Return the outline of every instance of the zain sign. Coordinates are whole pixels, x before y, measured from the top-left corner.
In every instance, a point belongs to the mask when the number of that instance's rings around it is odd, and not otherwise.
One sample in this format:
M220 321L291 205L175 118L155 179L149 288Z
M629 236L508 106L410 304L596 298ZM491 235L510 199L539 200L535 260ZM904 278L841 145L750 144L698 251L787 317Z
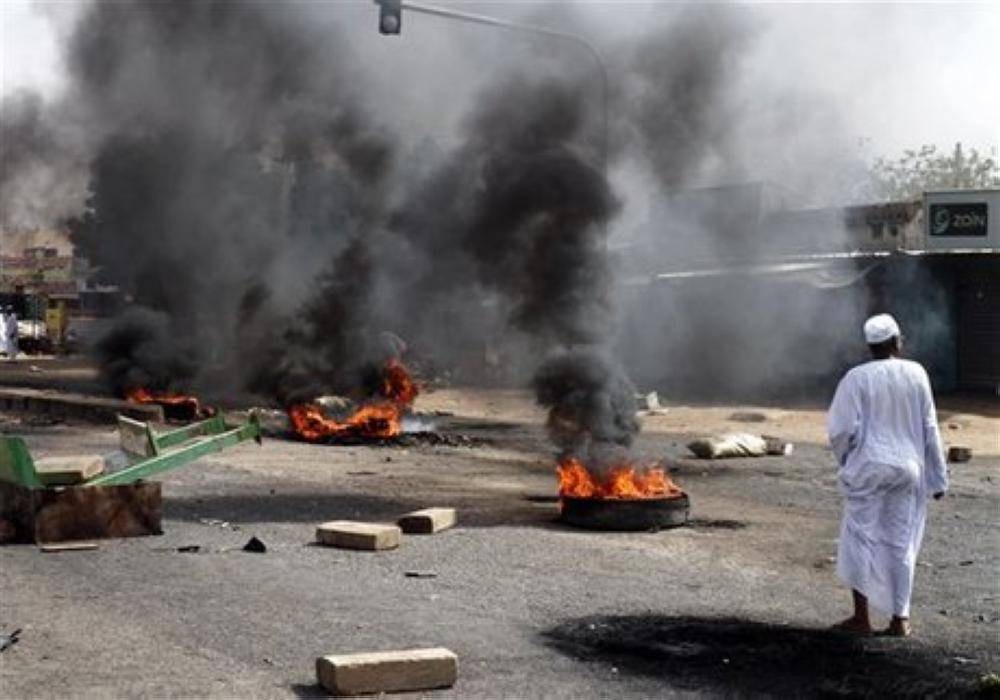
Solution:
M929 208L929 223L931 236L949 237L986 237L988 232L988 208L986 203L956 203L952 204L931 204Z

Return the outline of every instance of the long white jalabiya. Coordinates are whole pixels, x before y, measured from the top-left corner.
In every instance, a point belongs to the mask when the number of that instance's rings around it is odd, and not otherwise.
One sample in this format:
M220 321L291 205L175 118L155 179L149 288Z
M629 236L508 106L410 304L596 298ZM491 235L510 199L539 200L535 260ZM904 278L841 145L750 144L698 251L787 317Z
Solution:
M0 311L0 353L10 354L12 346L10 336L9 338L8 315L2 311Z
M828 433L831 446L840 466L839 479L845 502L838 552L837 575L847 584L865 595L877 610L908 618L916 559L924 533L928 497L947 488L948 478L939 434L935 407L927 372L916 362L894 358L869 362L852 369L840 382L828 414Z

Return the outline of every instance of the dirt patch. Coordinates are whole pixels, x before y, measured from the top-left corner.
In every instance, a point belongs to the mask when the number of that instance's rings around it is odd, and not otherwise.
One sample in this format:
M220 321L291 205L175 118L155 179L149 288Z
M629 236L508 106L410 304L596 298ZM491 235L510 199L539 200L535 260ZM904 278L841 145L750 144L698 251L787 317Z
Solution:
M570 620L543 634L547 643L566 654L584 661L610 664L622 672L662 678L672 686L687 690L728 694L739 687L740 695L866 697L954 697L972 694L979 672L977 664L961 664L938 651L913 640L863 639L822 630L771 624L731 618L721 619L642 615L638 616L592 617Z

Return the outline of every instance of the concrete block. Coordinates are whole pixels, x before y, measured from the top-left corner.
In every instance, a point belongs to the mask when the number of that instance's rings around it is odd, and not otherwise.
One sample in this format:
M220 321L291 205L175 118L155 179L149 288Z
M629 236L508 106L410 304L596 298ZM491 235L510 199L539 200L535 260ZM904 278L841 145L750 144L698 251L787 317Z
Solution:
M320 544L341 548L365 550L377 550L394 549L400 545L402 532L396 525L376 523L369 523L350 521L330 521L317 526L316 537Z
M150 457L155 454L146 423L119 414L117 421L118 425L120 446L124 452L141 457Z
M455 525L457 521L456 509L452 508L435 507L412 512L400 517L397 523L405 534L432 534L449 528Z
M101 455L89 456L54 457L42 458L33 462L39 478L45 485L62 485L79 484L104 472L104 461Z
M318 682L326 690L335 695L355 695L424 690L451 687L457 679L458 658L454 653L446 648L434 648L336 655L317 658L316 663Z

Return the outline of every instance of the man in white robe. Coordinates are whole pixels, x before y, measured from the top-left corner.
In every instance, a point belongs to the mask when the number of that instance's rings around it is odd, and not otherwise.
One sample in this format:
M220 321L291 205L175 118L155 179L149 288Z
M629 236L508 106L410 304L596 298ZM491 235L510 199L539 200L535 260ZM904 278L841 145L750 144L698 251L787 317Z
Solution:
M893 617L886 634L905 637L910 634L909 609L916 560L924 532L928 494L940 499L949 484L939 434L934 401L927 372L918 363L900 358L902 340L898 324L889 314L871 317L864 325L864 335L874 359L849 371L840 382L828 413L828 433L831 445L839 464L839 479L845 502L837 562L837 575L852 588L855 614L834 628L865 634L872 632L867 603Z
M7 316L5 310L0 310L0 354L7 358L9 355L9 343L7 329Z

